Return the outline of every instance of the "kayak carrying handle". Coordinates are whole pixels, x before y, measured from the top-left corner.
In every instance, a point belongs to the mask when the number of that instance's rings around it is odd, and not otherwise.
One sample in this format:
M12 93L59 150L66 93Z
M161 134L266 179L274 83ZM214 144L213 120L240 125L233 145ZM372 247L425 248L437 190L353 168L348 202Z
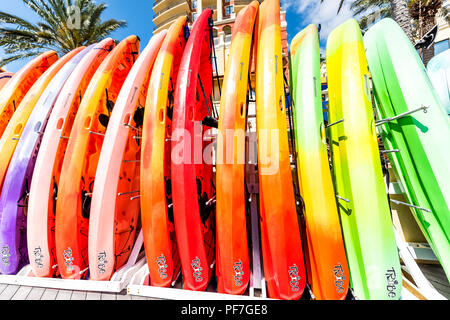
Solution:
M104 134L92 131L89 131L89 134L95 134L93 135L103 136L104 138L105 134Z
M348 203L350 202L350 200L339 196L338 195L334 195L337 196L335 197L342 200Z
M431 210L417 206L407 203L396 200L390 199L388 199L392 202L398 205L402 205L410 207L424 211L429 213L433 212Z
M400 152L400 149L395 149L391 150L381 150L380 153L395 153Z
M118 193L118 196L122 196L124 195L136 193L140 192L140 190L134 190L136 191L132 191L126 192Z
M326 128L328 128L334 125L344 122L344 119L342 119L340 120L327 125Z
M429 107L422 105L421 107L405 112L396 116L384 119L379 120L375 122L376 127L377 126L382 125L389 122L399 119L416 112L422 110L425 114L427 111L427 110Z
M137 131L142 132L142 129L140 129L131 125L130 125L127 123L123 123L123 125Z

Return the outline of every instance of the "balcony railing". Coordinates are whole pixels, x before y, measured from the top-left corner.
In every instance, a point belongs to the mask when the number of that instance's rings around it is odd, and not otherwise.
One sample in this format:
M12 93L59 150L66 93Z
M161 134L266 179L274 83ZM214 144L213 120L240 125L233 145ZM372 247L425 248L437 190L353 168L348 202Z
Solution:
M179 5L185 3L187 6L188 2L187 4L186 0L179 0L174 3L171 3L171 6L163 9L156 13L155 14L153 18L154 19L168 11L169 11ZM159 0L161 1L163 0Z

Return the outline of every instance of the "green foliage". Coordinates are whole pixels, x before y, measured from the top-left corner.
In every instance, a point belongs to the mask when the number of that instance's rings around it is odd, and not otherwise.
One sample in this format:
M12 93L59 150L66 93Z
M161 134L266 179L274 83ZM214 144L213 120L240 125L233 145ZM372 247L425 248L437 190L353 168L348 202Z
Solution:
M112 32L127 25L125 21L112 19L104 21L100 17L107 7L105 3L97 4L92 0L21 0L40 17L40 21L35 24L29 22L15 15L0 11L0 44L9 56L0 61L0 67L16 60L32 57L49 50L55 50L62 55L80 46L86 46L97 42L105 38Z

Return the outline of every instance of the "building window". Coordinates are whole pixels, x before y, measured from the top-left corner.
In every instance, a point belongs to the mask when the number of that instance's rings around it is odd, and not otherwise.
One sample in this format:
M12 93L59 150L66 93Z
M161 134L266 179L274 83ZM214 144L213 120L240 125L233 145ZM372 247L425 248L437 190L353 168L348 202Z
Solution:
M197 0L193 0L192 3L192 8L195 9L197 8Z
M434 46L435 55L437 55L442 52L448 49L449 49L449 39L445 39L447 40L440 41L435 43Z
M230 6L226 6L225 9L225 14L227 15L231 15L234 11L234 5L228 5Z

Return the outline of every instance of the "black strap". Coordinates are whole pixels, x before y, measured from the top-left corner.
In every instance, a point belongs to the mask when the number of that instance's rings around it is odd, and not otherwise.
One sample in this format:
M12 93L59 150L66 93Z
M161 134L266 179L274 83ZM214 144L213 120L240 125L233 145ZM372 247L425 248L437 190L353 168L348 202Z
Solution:
M208 101L206 95L201 79L199 74L198 73L198 78L199 84L203 94L206 105L208 112L209 116L211 116L212 118L211 110L210 110Z

